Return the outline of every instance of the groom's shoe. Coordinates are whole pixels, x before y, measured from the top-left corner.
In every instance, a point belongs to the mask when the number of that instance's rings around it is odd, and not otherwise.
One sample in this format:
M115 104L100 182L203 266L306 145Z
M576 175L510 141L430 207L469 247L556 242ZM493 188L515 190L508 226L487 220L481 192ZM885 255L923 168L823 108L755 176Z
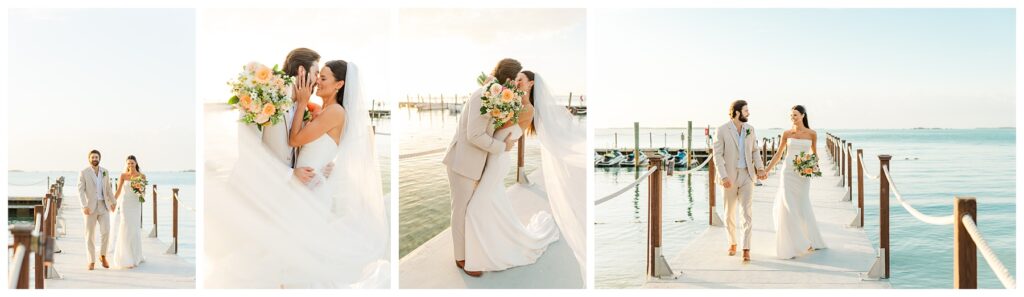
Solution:
M463 270L466 274L472 277L481 277L483 273L482 271L471 271Z
M733 256L737 253L736 252L737 245L733 244L734 245L730 245L730 247L728 253L729 256Z
M104 268L109 268L109 265L105 257L106 256L101 255L100 258L101 263Z
M750 256L749 249L744 249L743 252L743 262L750 262L751 257Z
M87 269L90 270L90 271L95 269L95 263L89 263Z
M461 269L464 269L465 264L465 260L456 260L456 266Z

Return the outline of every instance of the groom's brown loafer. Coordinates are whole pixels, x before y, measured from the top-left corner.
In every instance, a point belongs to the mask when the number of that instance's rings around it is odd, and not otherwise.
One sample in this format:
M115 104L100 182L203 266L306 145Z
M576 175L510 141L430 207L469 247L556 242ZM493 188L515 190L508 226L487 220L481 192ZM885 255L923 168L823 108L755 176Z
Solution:
M730 256L734 256L736 253L736 245L730 245L730 247L728 251L728 255Z
M464 269L465 261L466 260L456 260L456 266L461 269Z
M743 252L743 262L750 262L751 257L750 256L749 249L744 249Z
M483 273L482 271L473 271L463 270L465 273L466 274L472 277L481 277Z
M105 268L109 268L109 265L105 257L106 256L100 256L100 260L103 267Z
M95 268L95 263L89 263L87 269L90 270L94 270Z

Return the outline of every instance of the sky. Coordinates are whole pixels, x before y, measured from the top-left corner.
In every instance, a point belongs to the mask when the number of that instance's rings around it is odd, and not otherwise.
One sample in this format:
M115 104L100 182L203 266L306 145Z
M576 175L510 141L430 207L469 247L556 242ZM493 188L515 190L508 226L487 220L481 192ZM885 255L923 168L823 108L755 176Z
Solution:
M321 56L320 67L330 60L341 59L358 66L361 85L369 100L383 101L389 95L389 45L393 36L389 9L231 9L200 9L198 13L198 85L200 102L226 102L231 96L227 81L233 79L247 62L255 61L270 66L277 64L283 66L286 55L295 48L304 47L317 51ZM311 101L321 103L321 99L314 96Z
M189 9L12 9L8 11L9 39L8 47L9 79L7 120L8 122L8 170L77 170L87 167L87 153L94 148L100 150L104 158L100 165L115 171L121 169L128 154L135 154L143 171L193 170L196 164L195 117L195 13Z
M531 70L542 76L555 96L564 96L571 92L576 96L584 92L586 88L586 9L401 9L400 13L399 64L401 85L398 99L405 101L405 96L451 94L456 93L468 95L477 88L475 79L482 71L489 74L498 61L504 58L513 58L521 62L526 70Z
M874 129L928 127L954 128L1015 127L1015 13L1010 9L604 9L594 9L590 13L594 44L589 53L594 56L591 94L600 95L592 97L589 123L597 128L630 127L635 120L648 127L684 127L689 119L697 126L718 126L728 120L728 105L734 99L747 99L751 113L750 123L759 128L790 128L789 111L794 104L806 106L811 128L859 128Z

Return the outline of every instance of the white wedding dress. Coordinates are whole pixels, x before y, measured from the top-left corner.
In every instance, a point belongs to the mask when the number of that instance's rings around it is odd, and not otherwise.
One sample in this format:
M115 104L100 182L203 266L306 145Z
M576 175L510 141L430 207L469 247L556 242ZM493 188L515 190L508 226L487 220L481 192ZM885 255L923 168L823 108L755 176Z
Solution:
M302 146L295 165L297 167L323 168L334 159L338 151L338 144L326 133L315 140ZM330 190L332 188L325 185L327 181L323 175L318 173L313 178L306 186L311 190L314 197L327 209L333 209L333 203Z
M774 225L776 232L776 245L777 257L781 259L790 259L807 252L809 248L818 249L827 248L818 227L809 196L810 178L799 175L792 167L792 160L802 152L811 154L811 140L789 138L784 161L780 178L779 189L776 195L773 207L774 219Z
M504 179L511 167L511 161L506 151L498 154L488 154L486 165L476 189L469 203L466 214L465 267L466 271L499 271L518 266L532 264L544 253L548 245L560 239L558 227L550 213L543 211L534 214L526 225L521 222L507 194ZM497 130L492 137L503 140L510 134L516 139L523 134L521 128L517 125Z
M141 209L142 204L139 200L139 196L130 188L130 182L125 180L122 190L121 196L117 198L116 211L118 226L116 233L116 240L114 244L114 254L111 263L115 269L128 269L135 268L144 261L142 249L140 225Z
M207 107L206 138L203 254L201 286L207 288L388 288L390 284L390 257L388 217L371 133L367 99L361 96L354 63L349 63L343 105L348 115L340 144L336 144L326 134L302 148L296 162L318 168L334 159L335 165L330 176L314 187L302 184L294 176L282 174L288 170L261 141L259 132L254 126L238 123L237 112L224 106Z

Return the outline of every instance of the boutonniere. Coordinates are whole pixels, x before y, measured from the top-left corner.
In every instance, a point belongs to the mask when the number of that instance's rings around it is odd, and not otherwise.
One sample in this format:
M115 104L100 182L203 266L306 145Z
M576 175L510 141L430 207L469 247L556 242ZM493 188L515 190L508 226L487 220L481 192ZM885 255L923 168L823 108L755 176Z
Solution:
M103 177L107 177L107 172L105 169L103 172L102 170L102 175Z
M751 129L747 128L746 131L746 136L750 136L751 134Z

